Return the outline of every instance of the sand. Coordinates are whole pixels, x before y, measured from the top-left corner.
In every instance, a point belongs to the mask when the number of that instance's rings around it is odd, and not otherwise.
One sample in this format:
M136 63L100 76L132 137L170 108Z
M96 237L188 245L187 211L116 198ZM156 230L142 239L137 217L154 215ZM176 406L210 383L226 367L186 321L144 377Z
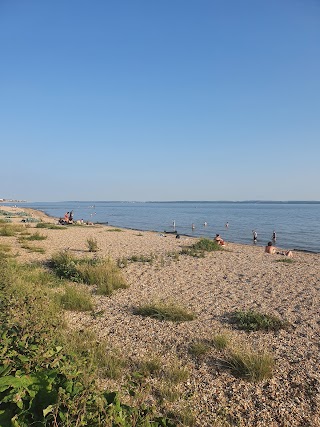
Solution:
M21 247L16 237L0 237L0 242L12 245L21 262L46 261L58 250L67 249L77 256L89 256L86 240L91 237L96 238L99 249L98 256L107 256L116 260L136 255L157 256L153 263L129 263L122 271L130 288L115 292L111 297L93 295L96 313L101 312L96 318L90 314L66 312L66 318L71 329L93 329L101 339L106 338L112 348L119 349L122 355L133 362L157 354L165 365L177 360L189 371L189 378L177 387L184 400L171 403L172 409L188 406L194 414L197 426L225 426L229 425L246 426L320 426L320 384L319 361L320 329L319 311L320 283L319 254L294 252L294 263L275 262L284 256L266 254L263 247L227 243L225 250L206 254L203 259L180 255L178 259L167 254L177 253L184 246L193 244L198 239L183 237L177 240L174 235L163 236L159 233L130 230L115 231L112 227L98 225L93 226L66 226L61 230L39 229L40 233L49 237L45 240L34 242L45 250L44 254L29 252ZM273 355L275 362L272 378L256 383L237 378L222 362L226 359L226 351L219 351L213 347L204 357L198 359L189 352L191 343L201 340L212 340L216 334L226 334L229 340L229 348L246 347L256 351L266 351ZM288 320L290 328L276 332L246 332L238 330L229 322L230 314L237 310L250 309L269 314ZM153 301L171 301L180 304L197 315L196 320L181 323L163 322L149 318L144 318L133 314L133 307ZM117 382L109 380L101 380L101 385L113 390L126 381L124 377ZM39 219L56 223L56 219L50 218L39 212L23 209ZM1 207L14 213L22 209ZM20 218L13 218L13 222L22 222Z

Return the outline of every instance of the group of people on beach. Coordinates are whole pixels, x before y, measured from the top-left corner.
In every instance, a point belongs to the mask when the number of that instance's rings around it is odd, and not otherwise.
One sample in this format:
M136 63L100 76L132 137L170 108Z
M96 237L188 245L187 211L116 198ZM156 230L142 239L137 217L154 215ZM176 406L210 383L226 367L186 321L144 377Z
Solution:
M276 240L276 233L274 230L272 236L272 241L268 242L265 248L265 252L269 254L274 254L283 255L289 257L293 257L293 252L290 250L279 251L274 245L274 244ZM221 238L220 234L216 234L215 238L213 239L221 246L225 246L225 241ZM256 231L252 231L256 234L253 235L254 241L257 239L257 235Z

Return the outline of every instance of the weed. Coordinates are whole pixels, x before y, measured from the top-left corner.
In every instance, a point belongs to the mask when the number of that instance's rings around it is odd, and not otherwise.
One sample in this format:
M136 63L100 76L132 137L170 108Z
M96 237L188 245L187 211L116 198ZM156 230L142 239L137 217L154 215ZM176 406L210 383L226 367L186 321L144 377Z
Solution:
M95 238L88 238L87 241L86 241L89 252L97 252L99 249L97 241Z
M223 334L217 334L212 338L212 342L214 346L217 350L222 350L226 348L228 344L229 341L229 337L227 335Z
M181 252L182 255L187 255L199 258L203 258L205 256L205 252L220 251L225 249L219 245L216 241L205 238L201 238L199 241L191 246L184 247Z
M199 342L195 342L190 345L189 348L189 353L194 356L199 357L203 356L209 352L211 348L209 344L200 341Z
M154 357L147 358L139 362L137 367L138 371L145 375L152 375L160 372L162 365L162 360L157 356L152 356Z
M61 230L63 229L66 230L67 228L65 227L50 223L40 222L36 224L36 228L41 228Z
M189 377L189 372L186 368L182 366L176 361L172 364L172 365L167 367L164 371L164 377L169 383L178 384L182 382L185 382Z
M243 350L239 350L231 353L226 361L228 367L230 368L234 375L239 377L244 378L250 381L257 382L269 378L271 378L274 366L274 360L273 356L267 353L263 352L259 352L255 353L251 351Z
M33 246L26 243L21 243L21 248L28 250L30 252L40 253L44 254L45 253L45 249L40 247Z
M38 232L37 232L33 234L23 238L24 240L33 241L39 241L47 239L47 236L43 235L42 235Z
M239 328L248 331L258 331L256 330L275 331L287 328L289 324L288 322L280 319L275 316L264 314L249 310L250 311L238 311L233 314L232 318L232 322L236 324Z
M0 223L0 236L10 237L14 236L19 232L23 231L24 229L23 225L15 224Z
M113 228L115 229L106 229L107 232L123 232L123 230L118 228Z
M296 262L291 258L281 258L283 259L279 259L275 260L275 262L288 263L288 264Z
M134 308L133 312L138 315L151 317L162 321L166 320L178 322L195 320L196 315L188 311L182 307L173 303L165 303L161 302L159 303L153 303L139 306Z
M114 290L122 288L127 288L127 285L120 271L116 265L109 258L104 260L99 260L95 263L91 264L87 262L80 264L76 267L79 275L83 282L88 284L97 286L97 293L101 295L110 295Z
M63 308L67 310L80 311L93 311L93 304L90 296L85 290L77 288L73 286L67 286L63 295L57 294L57 298Z

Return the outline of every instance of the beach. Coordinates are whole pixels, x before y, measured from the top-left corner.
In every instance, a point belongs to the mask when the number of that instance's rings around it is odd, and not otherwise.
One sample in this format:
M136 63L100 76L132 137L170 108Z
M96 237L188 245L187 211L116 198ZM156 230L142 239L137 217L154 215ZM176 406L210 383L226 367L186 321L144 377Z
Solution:
M92 287L87 287L93 298L97 316L80 312L65 312L68 327L80 330L93 330L100 339L107 339L110 345L132 362L154 355L160 358L164 365L177 362L188 370L188 378L175 386L180 398L168 404L173 410L186 404L194 415L196 426L255 426L259 427L296 426L320 426L320 384L319 361L320 329L319 311L320 303L320 254L293 251L293 263L282 262L285 256L265 254L263 247L227 243L224 250L207 253L201 258L177 254L200 239L183 236L179 239L173 234L121 229L100 225L71 225L58 229L34 229L36 222L22 223L18 213L24 211L31 219L57 224L57 218L47 217L44 213L26 208L4 207L0 209L11 214L13 223L20 223L30 231L37 231L48 238L35 243L45 251L40 254L23 248L16 237L0 236L0 244L9 244L20 262L46 262L59 250L67 250L77 257L97 256L110 258L115 261L140 256L151 257L153 262L128 262L121 270L129 287L115 291L110 297L96 295ZM229 348L248 348L254 351L271 354L275 362L272 377L255 383L235 376L225 364L226 353L213 346L202 358L190 353L190 345L200 341L211 342L216 335L228 336ZM177 303L196 315L196 320L176 323L138 316L133 313L133 308L146 303L163 301ZM275 331L260 331L248 332L237 329L230 319L233 312L252 310L286 319L289 327ZM118 381L101 378L100 387L118 391L126 381L126 372ZM86 241L90 238L96 239L99 251L93 254L88 252ZM151 394L147 397L151 403L155 400Z

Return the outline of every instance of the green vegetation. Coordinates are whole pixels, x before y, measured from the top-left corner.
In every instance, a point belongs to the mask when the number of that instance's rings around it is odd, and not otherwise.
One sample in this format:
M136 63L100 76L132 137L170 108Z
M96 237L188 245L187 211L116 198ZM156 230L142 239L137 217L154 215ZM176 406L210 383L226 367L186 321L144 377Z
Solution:
M118 228L113 228L115 229L106 229L106 232L123 232L123 230Z
M244 378L250 381L257 382L271 377L273 372L274 364L274 358L270 354L262 352L256 352L244 350L237 350L230 354L226 361L227 365L231 370L234 375L239 377Z
M33 246L25 242L23 243L21 243L21 247L24 249L28 250L30 252L40 253L44 254L45 253L45 249L40 247Z
M15 236L20 232L24 230L24 229L23 225L17 224L10 224L3 222L1 222L0 225L0 236L10 237Z
M89 252L97 252L99 249L97 241L95 238L88 238L87 241L86 241Z
M76 258L67 251L61 251L52 257L51 264L58 277L68 279L77 282L81 282L90 285L95 285L97 288L97 293L103 295L110 295L114 290L128 287L119 269L111 259L102 259Z
M234 313L231 320L235 324L241 329L248 331L255 331L259 330L270 331L276 331L282 329L288 328L288 322L280 319L275 316L264 314L249 310L250 311L238 311Z
M47 239L47 236L43 235L42 235L38 232L37 232L33 234L28 236L29 237L23 237L24 240L35 241L37 240L38 241Z
M205 238L201 238L198 242L189 247L186 247L182 249L181 254L201 258L205 256L205 252L219 251L223 251L225 249L219 245L216 241Z
M279 259L275 260L275 262L288 263L288 264L296 262L291 258L281 258L283 259Z
M189 348L189 353L194 356L196 357L200 357L205 355L206 354L211 350L211 346L207 343L199 341L200 342L195 342L190 345Z
M2 338L0 342L0 425L25 427L32 426L62 427L79 426L96 427L103 426L126 427L138 426L145 427L174 427L173 423L163 417L157 416L155 408L146 406L138 402L137 406L130 406L121 402L117 393L98 390L96 379L97 370L104 370L106 375L117 377L121 371L119 367L119 354L110 350L106 342L99 342L83 332L73 333L65 329L61 310L51 289L45 285L46 278L51 279L50 274L41 274L39 266L23 266L10 259L0 257L0 334ZM41 277L41 285L34 280ZM130 393L134 392L134 388L130 386Z
M68 228L61 226L55 224L42 222L40 222L36 224L36 228L40 228L53 229L60 229L58 230L64 229L64 230Z
M63 308L67 310L82 311L93 311L93 305L90 294L87 293L84 289L80 289L73 286L66 286L64 294L57 294L57 298L60 304Z
M139 306L134 308L133 312L137 315L146 316L154 318L159 320L164 321L164 320L178 322L195 320L196 315L188 311L182 307L173 303L165 303L161 302L159 303L153 303Z
M229 342L229 337L225 334L216 334L212 339L212 343L217 350L222 350L226 348Z

